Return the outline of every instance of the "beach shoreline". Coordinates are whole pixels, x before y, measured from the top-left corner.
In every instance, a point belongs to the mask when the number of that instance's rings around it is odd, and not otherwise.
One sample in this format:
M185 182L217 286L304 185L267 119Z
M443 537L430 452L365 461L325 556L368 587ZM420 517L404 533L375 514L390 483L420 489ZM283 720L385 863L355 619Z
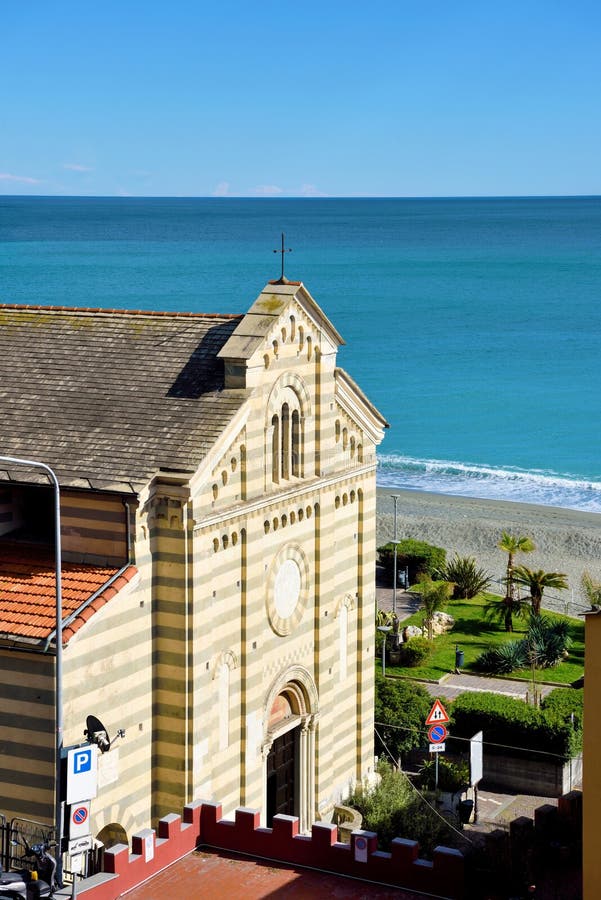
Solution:
M508 556L496 546L503 531L531 537L537 547L534 552L518 556L515 563L522 563L530 568L564 573L568 576L569 590L561 592L549 591L544 600L545 608L577 615L589 607L581 595L580 580L583 572L587 571L595 578L601 579L601 514L519 502L471 498L460 496L378 487L376 517L377 546L392 540L394 533L394 506L393 495L397 495L397 539L416 538L445 548L449 560L456 552L462 556L475 556L478 566L485 568L496 580L504 574Z

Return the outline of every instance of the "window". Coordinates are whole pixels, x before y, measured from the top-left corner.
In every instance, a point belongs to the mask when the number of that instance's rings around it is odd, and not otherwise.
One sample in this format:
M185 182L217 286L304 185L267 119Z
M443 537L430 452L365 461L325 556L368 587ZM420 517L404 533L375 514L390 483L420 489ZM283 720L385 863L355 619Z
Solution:
M281 470L282 478L287 480L290 476L290 411L288 403L284 403L282 407L281 418Z
M279 417L275 414L272 418L272 482L279 482L280 447L279 424Z
M266 488L270 482L274 484L304 477L305 430L307 421L311 422L311 403L310 396L301 378L296 373L286 373L274 385L268 405L265 422Z
M303 422L299 401L290 391L290 400L283 403L278 413L271 416L271 480L275 483L301 477L303 473Z
M300 414L298 410L294 410L292 414L291 437L291 458L292 474L295 478L300 476L301 446L301 433Z

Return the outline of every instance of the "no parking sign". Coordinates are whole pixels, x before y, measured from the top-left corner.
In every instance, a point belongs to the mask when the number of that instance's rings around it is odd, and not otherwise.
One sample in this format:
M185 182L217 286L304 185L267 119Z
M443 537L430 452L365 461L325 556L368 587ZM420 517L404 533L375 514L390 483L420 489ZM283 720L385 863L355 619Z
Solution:
M70 809L69 828L69 838L72 840L78 838L87 836L90 832L90 802L74 804Z

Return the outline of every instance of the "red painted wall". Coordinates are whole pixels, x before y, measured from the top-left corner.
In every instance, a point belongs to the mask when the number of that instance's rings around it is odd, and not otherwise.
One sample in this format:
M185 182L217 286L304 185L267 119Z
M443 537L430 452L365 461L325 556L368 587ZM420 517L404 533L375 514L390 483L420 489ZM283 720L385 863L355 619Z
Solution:
M273 828L260 828L260 815L257 810L237 809L234 821L222 819L221 805L199 801L185 807L183 817L172 814L160 820L157 834L149 828L133 836L131 854L127 845L116 845L105 852L105 874L78 884L78 895L83 895L86 900L113 900L125 891L137 886L199 846L207 846L309 867L455 898L463 897L464 859L459 851L441 847L435 849L432 862L419 859L417 842L395 838L390 853L377 852L377 834L363 831L353 831L350 845L338 843L336 825L317 823L313 825L311 835L298 835L298 818L287 816L274 816ZM359 861L363 847L366 861Z

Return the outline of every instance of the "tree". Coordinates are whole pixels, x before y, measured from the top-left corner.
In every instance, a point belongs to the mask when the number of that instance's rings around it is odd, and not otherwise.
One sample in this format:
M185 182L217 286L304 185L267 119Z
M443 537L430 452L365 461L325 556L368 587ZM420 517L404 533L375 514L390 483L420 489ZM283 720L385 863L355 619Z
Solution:
M425 623L427 630L428 640L433 640L433 626L434 614L444 608L448 602L452 593L453 587L452 583L445 581L435 581L423 580L419 582L418 587L421 597L421 607L425 613Z
M541 569L537 570L532 570L523 565L515 567L512 574L514 583L523 585L529 589L532 611L533 615L540 616L543 595L545 588L549 588L563 590L568 588L567 577L565 573L549 572L545 572Z
M581 578L581 587L585 598L590 604L592 608L599 608L601 605L601 582L593 578L588 571L584 571Z
M513 632L513 614L520 609L520 605L516 598L513 574L513 567L514 557L516 553L527 553L535 550L535 544L529 537L512 535L504 531L498 545L499 548L508 554L508 560L505 580L506 588L506 594L503 602L504 608L504 618L505 630L509 632Z
M424 724L432 704L431 697L425 688L414 682L407 680L385 679L377 674L376 679L375 706L376 737L376 754L385 756L388 751L396 761L402 754L425 744Z

